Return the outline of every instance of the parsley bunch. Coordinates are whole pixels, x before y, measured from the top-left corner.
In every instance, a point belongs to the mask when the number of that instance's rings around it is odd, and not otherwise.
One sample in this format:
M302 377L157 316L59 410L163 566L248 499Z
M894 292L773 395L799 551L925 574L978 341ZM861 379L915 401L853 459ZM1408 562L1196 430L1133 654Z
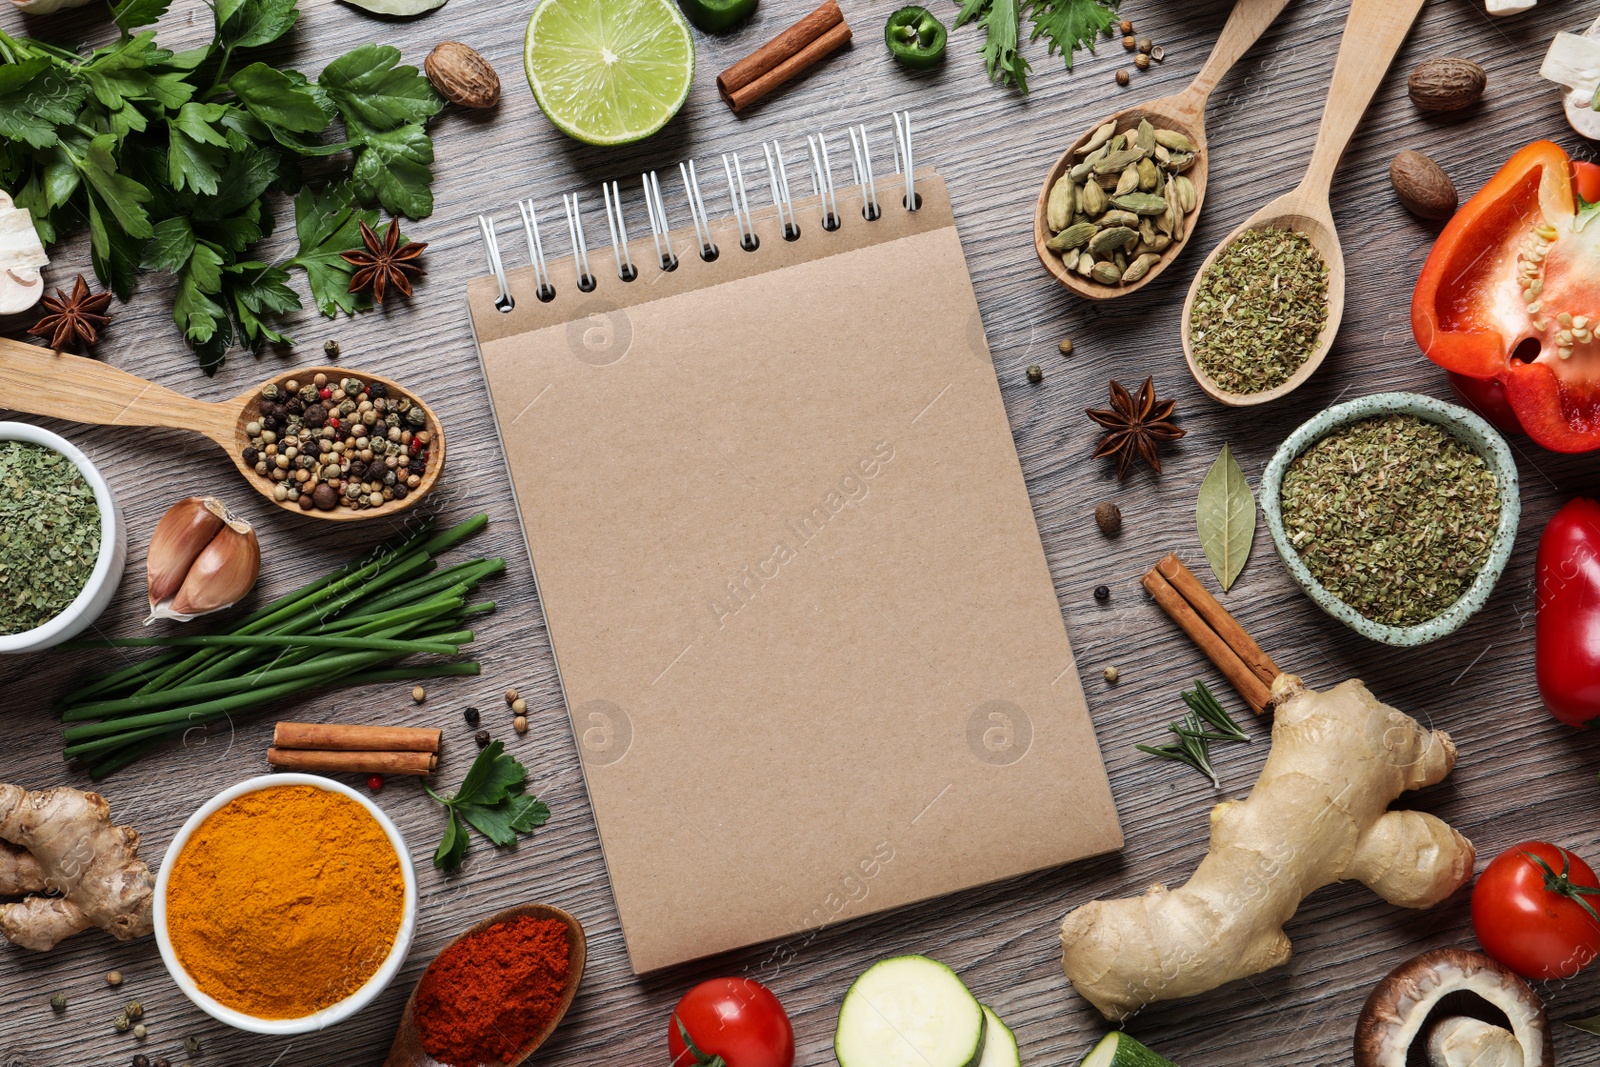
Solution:
M444 836L433 858L434 866L449 871L458 870L465 856L469 837L467 828L469 824L487 837L499 848L514 845L518 834L527 833L544 824L550 816L549 808L534 796L525 793L526 770L519 762L504 753L504 742L494 741L481 750L456 794L443 798L426 787L429 796L445 806L449 819Z
M331 62L316 79L248 58L248 53L280 39L298 19L295 0L213 0L214 36L210 45L179 53L160 48L148 26L162 15L172 0L120 0L111 11L122 38L85 56L42 42L0 33L0 187L15 190L14 203L29 210L46 245L86 222L95 274L126 301L141 267L170 271L179 279L172 314L208 374L217 371L233 344L294 343L267 325L264 317L303 306L289 283L291 269L305 270L315 304L325 315L366 309L371 299L347 292L352 269L338 254L360 246L359 222L378 223L377 207L415 219L430 215L433 147L423 125L444 103L431 85L390 46L366 44ZM272 191L293 193L299 251L283 265L258 262L249 253L275 224L265 198ZM342 154L352 161L346 177L320 193L301 189L300 160Z
M1012 85L1025 94L1030 64L1018 51L1020 17L1025 9L1034 24L1030 40L1047 38L1049 54L1061 53L1070 72L1073 52L1083 46L1094 52L1095 38L1115 21L1118 0L961 0L962 7L954 24L958 27L975 20L983 26L986 36L982 52L990 78L1004 85Z

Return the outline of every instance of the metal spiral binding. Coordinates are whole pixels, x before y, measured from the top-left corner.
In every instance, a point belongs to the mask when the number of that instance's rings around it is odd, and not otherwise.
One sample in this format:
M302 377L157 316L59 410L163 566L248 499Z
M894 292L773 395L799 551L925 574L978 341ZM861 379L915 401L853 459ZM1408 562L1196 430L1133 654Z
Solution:
M801 234L788 184L781 146L775 139L769 143L762 144L772 190L774 205L777 210L785 241L796 241Z
M882 216L873 172L867 128L864 123L847 129L851 144L853 181L861 189L863 198L862 216L868 221L876 221Z
M905 179L904 205L908 211L915 212L921 208L921 200L915 189L914 166L912 139L911 119L909 111L893 113L892 118L894 129L896 166Z
M759 249L759 238L755 231L753 219L750 210L747 192L738 154L734 152L731 157L725 153L722 158L736 221L739 225L741 234L740 247L749 253Z
M541 302L548 302L554 299L556 291L550 276L542 243L542 239L532 198L518 201L519 211L521 215L531 260L535 271L536 295Z
M607 220L619 278L625 282L633 282L639 274L632 261L619 186L614 181L610 183L601 183Z
M801 231L781 144L775 139L761 145L773 203L784 240L799 240ZM813 193L821 202L823 228L832 231L844 225L825 135L820 132L806 137ZM859 123L846 129L850 144L852 181L861 191L863 217L871 223L884 215L873 167L868 127ZM601 183L604 208L618 275L626 283L638 279L640 272L632 257L620 185L615 181ZM640 178L657 257L662 271L676 271L680 262L672 247L672 233L657 171L645 171ZM740 154L727 152L721 159L742 249L754 253L760 246ZM915 186L915 163L910 112L903 111L892 113L895 170L904 180L903 206L914 213L923 205ZM709 263L720 255L693 159L679 164L701 258ZM535 296L547 303L556 297L533 200L523 199L518 204L535 277ZM579 291L595 291L599 282L592 272L581 210L581 194L562 195ZM495 309L508 313L515 307L493 218L480 214L477 219L490 269L498 284Z
M837 200L825 138L822 133L806 137L812 164L813 193L821 199L824 212L822 224L824 229L831 232L839 229L842 223L838 210Z
M480 214L477 219L485 246L489 268L496 278L499 290L494 306L503 313L511 311L516 303L510 293L501 253L492 219Z
M685 189L700 250L700 258L707 262L712 262L718 257L719 251L712 238L710 224L703 201L693 159L679 164L681 175L685 183Z
M660 189L659 179L655 170L642 175L643 186L648 214L658 258L663 271L670 272L677 269L679 262L670 245L670 227Z

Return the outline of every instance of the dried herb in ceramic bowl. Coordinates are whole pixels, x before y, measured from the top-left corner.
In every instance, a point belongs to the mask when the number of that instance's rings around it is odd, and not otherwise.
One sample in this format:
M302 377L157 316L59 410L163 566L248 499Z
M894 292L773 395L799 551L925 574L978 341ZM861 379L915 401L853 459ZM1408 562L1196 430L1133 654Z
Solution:
M93 489L70 458L50 448L22 441L4 440L0 442L0 635L19 634L39 627L67 610L88 582L98 559L102 534L100 514Z

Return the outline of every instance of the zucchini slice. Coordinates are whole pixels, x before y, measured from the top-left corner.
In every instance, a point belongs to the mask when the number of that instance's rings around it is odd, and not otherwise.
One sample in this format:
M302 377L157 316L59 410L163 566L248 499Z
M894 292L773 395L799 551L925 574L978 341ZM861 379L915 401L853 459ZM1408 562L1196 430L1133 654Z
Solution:
M1119 1031L1113 1031L1105 1036L1080 1063L1079 1067L1177 1067L1172 1062L1154 1052L1127 1034Z
M841 1005L834 1046L841 1067L978 1067L984 1046L985 1016L978 1002L950 968L924 956L910 955L886 959L870 967L852 984Z
M984 1050L978 1067L1021 1067L1017 1041L1014 1034L988 1005L981 1005L985 1020Z

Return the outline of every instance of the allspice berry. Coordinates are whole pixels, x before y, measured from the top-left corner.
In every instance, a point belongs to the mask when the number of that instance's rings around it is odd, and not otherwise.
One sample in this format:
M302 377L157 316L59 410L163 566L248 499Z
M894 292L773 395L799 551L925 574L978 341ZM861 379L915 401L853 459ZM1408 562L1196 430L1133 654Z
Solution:
M474 736L475 743L479 749L486 748L491 742L492 739L489 730L479 730Z
M1102 533L1108 537L1114 537L1120 534L1122 527L1122 518L1120 510L1116 504L1108 501L1097 505L1095 511L1095 521Z
M317 509L327 511L335 510L339 503L339 493L330 483L319 483L309 498ZM302 497L303 501L308 498Z
M1125 69L1118 69L1115 74L1115 80L1117 85L1125 87L1130 83L1130 77L1129 72Z

